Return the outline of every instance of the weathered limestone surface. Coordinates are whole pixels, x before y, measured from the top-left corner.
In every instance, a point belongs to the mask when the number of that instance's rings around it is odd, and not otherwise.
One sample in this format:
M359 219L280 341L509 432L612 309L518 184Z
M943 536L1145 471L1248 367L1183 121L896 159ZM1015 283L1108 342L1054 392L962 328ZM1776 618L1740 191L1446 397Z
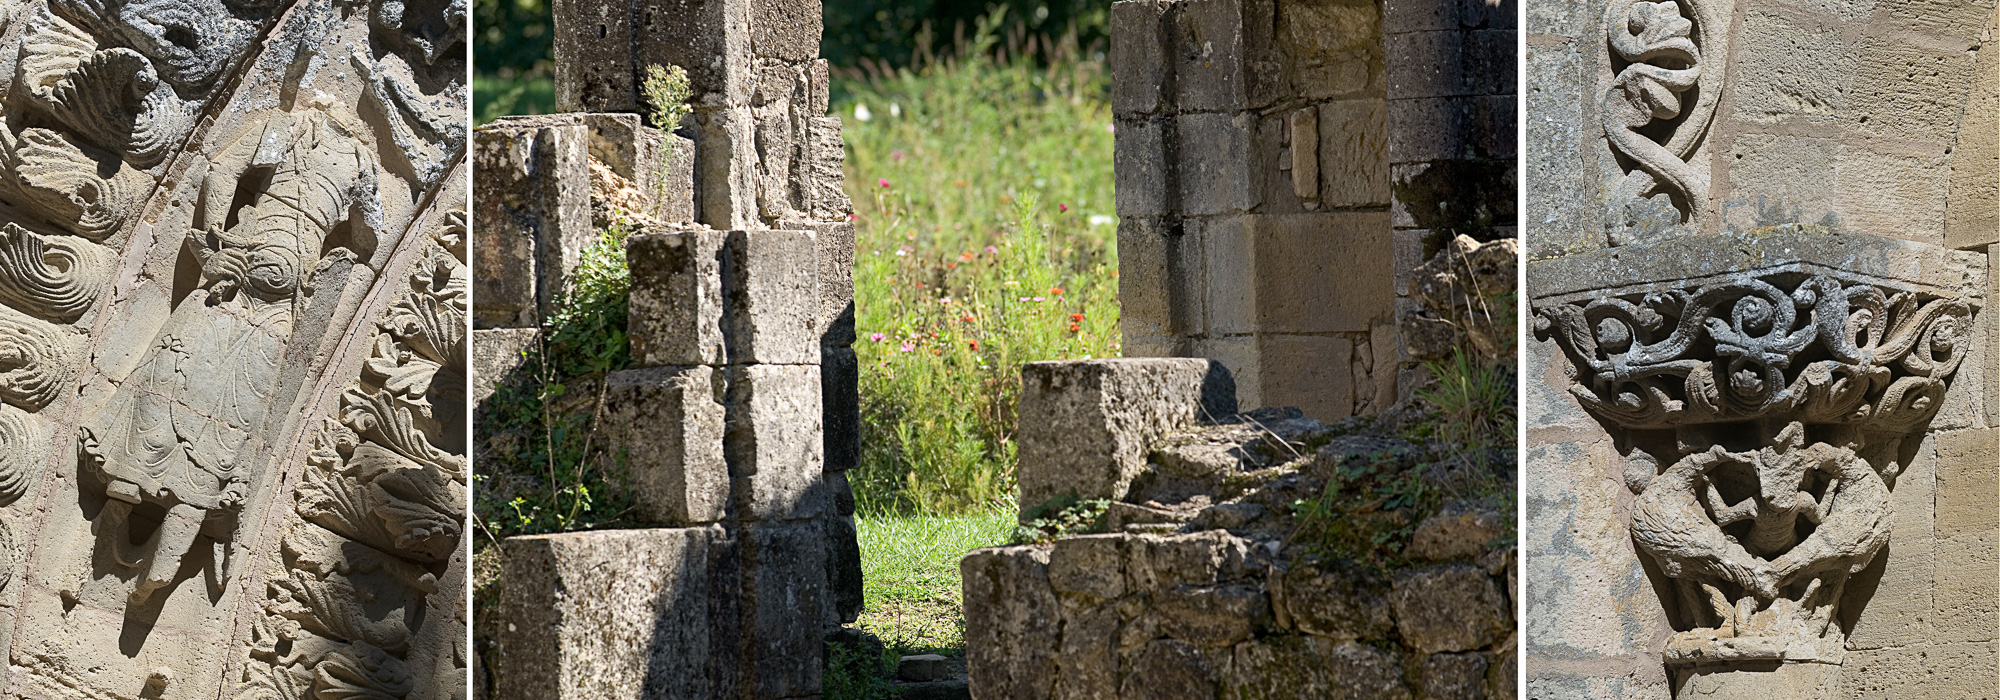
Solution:
M1236 413L1236 398L1229 372L1214 360L1122 358L1083 362L1041 362L1024 365L1020 407L1020 502L1031 506L1067 495L1079 498L1122 498L1132 479L1145 467L1148 444L1174 431Z
M8 663L0 688L5 697L165 698L390 696L435 699L465 696L467 552L462 530L468 493L464 414L470 357L464 40L466 6L445 3L195 2L141 0L116 4L58 1L8 4L0 20L0 248L0 342L9 358L0 376L0 652Z

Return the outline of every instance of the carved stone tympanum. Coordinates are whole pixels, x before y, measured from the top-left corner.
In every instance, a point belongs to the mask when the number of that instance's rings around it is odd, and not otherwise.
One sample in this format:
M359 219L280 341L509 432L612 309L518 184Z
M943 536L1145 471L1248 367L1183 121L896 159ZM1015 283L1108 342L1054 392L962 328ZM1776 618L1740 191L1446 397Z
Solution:
M125 699L462 698L465 694L466 343L465 3L421 0L34 0L0 6L0 545L0 652L7 660L0 696Z
M1745 243L1732 236L1683 239L1657 249L1629 249L1570 264L1565 279L1627 276L1629 284L1553 294L1536 301L1536 335L1557 343L1570 362L1572 397L1610 431L1627 462L1626 483L1638 496L1631 516L1630 535L1674 593L1678 622L1663 655L1670 667L1810 662L1839 664L1846 636L1838 621L1851 577L1864 571L1889 540L1891 490L1907 463L1906 440L1919 435L1944 403L1951 379L1968 353L1984 272L1983 258L1853 234L1787 232ZM1661 281L1643 280L1649 262L1682 258L1725 261L1710 274L1672 275L1704 269L1658 270ZM1737 247L1776 258L1732 272ZM1883 256L1865 267L1854 263L1871 255Z

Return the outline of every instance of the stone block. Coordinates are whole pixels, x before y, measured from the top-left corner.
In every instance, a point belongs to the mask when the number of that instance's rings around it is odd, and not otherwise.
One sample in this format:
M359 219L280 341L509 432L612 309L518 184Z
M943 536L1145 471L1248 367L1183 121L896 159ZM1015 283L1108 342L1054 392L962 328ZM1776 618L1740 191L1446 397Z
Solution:
M478 185L475 189L472 214L474 227L473 284L480 301L474 310L474 321L480 327L534 327L537 323L535 248L540 219L539 182L534 153L535 129L482 128L473 132L472 156Z
M695 176L697 184L698 222L717 229L753 229L762 226L757 197L759 181L756 123L751 108L743 105L694 109L692 117L700 146L696 151Z
M827 491L822 486L823 446L819 367L814 365L734 365L727 368L728 386L725 396L726 416L723 450L734 482L735 517L744 520L807 520L821 517L830 505Z
M1449 502L1419 524L1406 551L1407 555L1416 561L1442 561L1477 558L1486 551L1490 543L1509 534L1513 529L1512 524L1503 520L1500 514L1480 502L1461 499Z
M1116 599L1125 594L1125 546L1128 536L1121 534L1070 536L1059 540L1053 544L1049 557L1048 576L1052 589L1060 593L1074 594L1099 599Z
M582 115L584 124L591 130L590 155L629 182L649 199L649 207L644 213L660 221L670 223L693 223L697 217L694 207L694 143L688 139L644 125L639 114L592 113Z
M483 403L501 385L511 380L520 369L528 352L539 346L540 330L531 328L481 329L473 331L472 386L474 404Z
M1157 592L1184 585L1202 586L1234 580L1244 575L1244 566L1249 554L1249 542L1222 531L1213 530L1179 535L1133 535L1126 542L1126 593Z
M826 550L829 622L834 625L847 625L855 622L864 606L864 581L855 522L851 512L852 496L850 491L847 497L850 512L843 514L837 512L826 520ZM845 479L841 478L837 488L846 489Z
M1133 658L1131 670L1125 676L1119 697L1155 700L1206 700L1215 698L1226 667L1220 668L1200 649L1189 643L1174 639L1156 639L1146 643Z
M1259 250L1261 222L1267 217L1239 215L1187 221L1185 225L1200 242L1204 277L1200 287L1207 323L1197 332L1211 336L1245 335L1264 330L1260 316L1263 306L1258 296L1266 285L1246 282L1265 279L1258 266L1265 261Z
M1847 645L1850 650L1898 647L1934 635L1935 609L1933 596L1938 562L1935 558L1937 479L1936 438L1925 436L1916 456L1896 479L1889 506L1890 539L1867 568L1851 577L1841 602L1842 621L1849 629Z
M751 0L636 0L636 13L641 30L636 39L634 65L678 65L687 71L694 103L705 107L738 106L747 104L754 88L753 9Z
M1169 5L1158 0L1122 0L1111 5L1109 62L1112 79L1112 107L1114 116L1121 117L1154 113L1162 108L1162 88L1168 84L1169 68L1162 19Z
M1037 546L982 548L965 555L960 564L966 631L966 661L972 686L980 689L980 696L1016 700L1048 700L1054 696L1053 682L1062 621L1057 600L1048 580L1049 548Z
M1144 466L1149 443L1172 430L1193 426L1198 420L1219 418L1235 412L1234 388L1228 372L1209 359L1125 359L1030 363L1022 369L1023 388L1019 406L1019 476L1021 508L1028 509L1069 493L1081 498L1118 498Z
M634 65L635 42L651 27L635 27L631 3L586 0L558 0L550 5L551 25L551 55L555 69L556 103L559 112L614 112L635 113L639 111L637 78L643 62Z
M1974 83L1977 54L1958 42L1933 44L1864 33L1857 41L1845 42L1844 48L1855 53L1856 75L1850 76L1854 92L1848 95L1850 111L1840 115L1848 120L1848 128L1873 137L1898 139L1910 144L1925 143L1927 151L1940 146L1950 147L1958 134L1981 127L1975 122L1964 121L1969 93ZM1994 129L1990 121L1983 128Z
M1515 83L1514 33L1505 31L1429 31L1385 35L1388 99L1393 100L1510 93Z
M2000 56L1981 50L1977 54L1972 73L1972 87L1957 128L1957 140L1951 151L1951 168L1945 246L1960 249L2000 244ZM1989 29L1995 21L1989 17Z
M2000 569L2000 532L1989 529L1954 532L1943 536L1932 544L1937 565L1932 593L1933 604L1931 642L1990 642L2000 635L2000 577L1994 573Z
M1239 286L1246 279L1256 281L1257 329L1262 332L1323 334L1368 332L1374 322L1391 314L1396 263L1392 234L1385 214L1378 212L1330 212L1257 218L1255 276L1234 279ZM1212 273L1211 285L1224 281Z
M1338 208L1382 206L1390 202L1388 105L1376 98L1330 101L1319 106L1319 137L1321 201L1324 206ZM1428 139L1450 138L1443 134L1429 134Z
M1245 6L1257 4L1243 0L1191 0L1174 4L1168 14L1168 55L1172 64L1175 108L1183 112L1230 112L1248 107L1246 86Z
M1383 9L1382 31L1386 34L1432 31L1448 31L1464 29L1514 29L1517 25L1515 4L1510 0L1494 3L1483 0L1440 0L1438 1L1395 3L1385 5ZM1552 8L1530 7L1531 11L1540 10L1545 12ZM1563 3L1551 3L1559 8Z
M1731 82L1735 87L1733 99L1717 111L1743 121L1771 123L1794 117L1809 122L1829 124L1853 107L1849 102L1855 94L1854 80L1860 72L1858 53L1835 33L1836 20L1826 16L1783 14L1756 9L1745 12L1741 31L1731 49L1736 56Z
M1476 650L1490 645L1504 638L1513 628L1511 607L1491 576L1479 567L1465 563L1451 563L1400 572L1396 575L1391 597L1399 629L1406 644L1419 651L1428 653Z
M1262 398L1261 387L1262 365L1258 340L1255 336L1233 336L1217 338L1199 338L1190 343L1193 351L1185 353L1193 356L1209 358L1220 364L1231 373L1236 389L1237 402L1240 410L1245 411L1268 405Z
M816 235L811 231L758 230L728 232L722 258L722 297L724 309L721 326L729 363L733 364L812 364L818 362L821 318Z
M1248 212L1261 204L1263 171L1251 169L1251 137L1256 121L1251 114L1200 113L1179 115L1175 119L1173 176L1183 215L1198 216ZM1333 198L1326 198L1329 205L1337 206ZM1324 136L1322 140L1323 155L1326 146Z
M836 348L822 347L821 352L821 377L824 472L839 473L858 467L861 452L860 417L858 386L858 360L853 349L844 347Z
M1176 279L1169 252L1170 244L1179 247L1157 219L1121 217L1117 233L1117 250L1120 267L1118 295L1120 303L1120 329L1128 344L1137 337L1167 337L1182 332L1183 327L1175 323L1174 300L1187 298L1189 283L1199 284L1200 277L1191 280ZM1201 261L1200 256L1182 256L1188 262L1198 265Z
M495 698L702 699L732 695L735 658L731 615L719 619L712 598L726 598L736 581L718 579L718 573L731 573L726 565L732 543L721 526L697 528L584 532L510 538L502 543L502 572L494 647L484 659L492 665Z
M724 415L719 378L711 367L661 367L613 372L605 377L604 414L597 431L605 436L608 453L633 488L639 517L647 522L676 525L719 522L725 517L730 493L730 475L723 453Z
M838 116L814 116L809 118L806 134L805 162L797 175L802 179L796 186L802 194L806 210L815 218L824 221L840 221L852 212L852 204L842 186L845 150L841 135L842 121ZM812 114L824 114L826 108L822 104Z
M823 29L821 8L818 0L750 0L751 46L756 57L796 62L808 62L818 58L819 46Z
M1236 646L1229 682L1224 697L1263 698L1274 700L1408 700L1414 696L1402 680L1403 672L1396 657L1387 651L1353 642L1339 642L1311 636L1271 636Z
M1288 618L1292 627L1306 633L1334 640L1387 640L1395 628L1391 613L1389 581L1369 570L1322 563L1296 565L1284 572L1273 588L1273 599L1281 610L1281 618Z
M632 361L636 366L691 365L720 365L726 361L723 327L724 304L722 283L726 232L698 230L690 231L649 231L630 236L626 243L627 263L631 276L627 326Z
M802 698L816 695L821 690L824 652L825 607L828 603L826 532L821 521L787 523L758 523L742 525L738 535L742 554L740 600L743 687L750 698Z
M1431 654L1421 661L1422 687L1424 700L1485 700L1486 674L1489 662L1483 654L1465 653L1461 654Z
M1176 138L1175 120L1171 118L1134 119L1120 118L1115 121L1114 150L1115 205L1118 215L1125 218L1161 216L1173 210L1177 193L1174 162L1169 160L1168 139Z
M1268 625L1270 614L1269 598L1261 586L1253 584L1231 584L1214 586L1181 585L1155 592L1152 597L1152 612L1160 617L1159 627L1167 636L1205 648L1225 647L1248 640L1260 629Z
M1839 669L1838 691L1828 696L1858 700L1897 700L1914 697L1961 698L1991 697L1994 693L1991 680L2000 676L2000 647L1990 641L1981 643L1915 644L1888 649L1848 652Z
M1526 92L1525 154L1521 161L1526 188L1524 219L1534 226L1526 241L1529 259L1602 248L1607 242L1603 229L1597 177L1601 169L1597 157L1609 157L1594 117L1585 118L1585 105L1595 98L1595 58L1587 63L1575 46L1530 47L1524 59ZM1596 32L1603 7L1580 8L1573 2L1565 2L1565 21L1586 16L1592 32ZM1537 15L1543 3L1529 3L1531 17Z
M1348 337L1265 333L1257 336L1259 348L1262 400L1265 405L1298 407L1313 419L1331 422L1354 414L1358 389L1353 369L1354 344Z
M1252 104L1262 110L1278 100L1303 98L1307 102L1383 93L1385 74L1382 25L1382 4L1332 2L1324 3L1278 3L1271 62L1283 65L1284 80L1273 74L1267 63L1261 66L1253 51Z
M1065 698L1116 697L1119 674L1120 614L1115 604L1080 598L1059 596L1062 619L1061 638L1056 657L1057 679L1055 689L1056 696Z
M814 322L815 341L822 347L847 347L855 341L853 324L855 233L854 224L846 221L832 222L782 221L782 228L814 232L818 298Z

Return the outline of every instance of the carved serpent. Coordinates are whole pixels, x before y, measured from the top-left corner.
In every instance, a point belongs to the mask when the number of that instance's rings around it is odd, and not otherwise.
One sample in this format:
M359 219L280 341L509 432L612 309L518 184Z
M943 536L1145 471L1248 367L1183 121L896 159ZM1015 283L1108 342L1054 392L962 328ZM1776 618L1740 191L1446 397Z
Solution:
M1725 61L1701 61L1704 48L1713 55L1725 52L1721 23L1709 0L1685 0L1694 20L1683 16L1676 1L1611 0L1605 11L1605 28L1611 49L1630 64L1620 71L1601 99L1601 124L1612 148L1635 161L1641 170L1629 174L1614 187L1611 202L1619 206L1663 184L1689 204L1684 222L1691 225L1708 215L1708 203L1696 193L1698 176L1685 160L1704 135L1717 106ZM1684 122L1663 145L1637 132L1655 120L1673 119L1682 113L1680 93L1704 83Z

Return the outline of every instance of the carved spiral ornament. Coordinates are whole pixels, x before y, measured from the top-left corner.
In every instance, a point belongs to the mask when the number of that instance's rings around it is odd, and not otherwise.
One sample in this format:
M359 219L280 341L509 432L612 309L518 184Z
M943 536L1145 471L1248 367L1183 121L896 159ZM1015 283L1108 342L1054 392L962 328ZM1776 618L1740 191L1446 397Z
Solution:
M45 468L37 458L46 438L37 418L12 407L0 406L0 508L11 504L23 496L31 485L33 470Z
M153 183L151 178L126 166L114 156L93 154L67 136L47 129L28 128L15 138L0 130L0 167L12 176L7 188L21 195L19 203L77 235L100 242L112 235L137 207Z
M1699 174L1686 161L1701 141L1714 116L1723 79L1725 60L1703 60L1703 54L1726 56L1723 26L1712 0L1668 0L1660 3L1641 0L1610 0L1603 19L1609 47L1615 57L1626 62L1600 101L1602 127L1612 150L1632 160L1639 167L1614 186L1609 204L1615 208L1662 188L1687 206L1682 223L1692 225L1709 215ZM1663 143L1639 132L1654 122L1681 119ZM1697 92L1693 105L1683 105L1683 94L1691 89Z
M9 223L0 226L0 302L45 319L63 322L74 321L93 306L110 282L110 255L102 246L69 237L44 237Z
M0 400L29 411L41 411L71 388L83 348L82 338L70 330L0 307Z

